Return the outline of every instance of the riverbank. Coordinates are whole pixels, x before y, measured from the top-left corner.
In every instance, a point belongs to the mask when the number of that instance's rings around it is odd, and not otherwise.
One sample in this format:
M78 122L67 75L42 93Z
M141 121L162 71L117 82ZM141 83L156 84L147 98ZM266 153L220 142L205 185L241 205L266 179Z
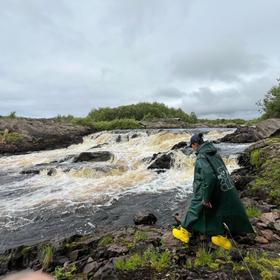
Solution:
M280 271L280 246L279 177L280 138L274 137L259 142L248 148L238 161L243 168L235 171L232 175L243 202L246 207L256 234L251 236L236 239L237 246L230 252L214 248L208 240L201 241L194 237L189 245L184 245L171 236L172 225L167 227L152 225L129 226L114 230L96 232L90 235L80 236L76 235L69 238L48 241L32 246L22 246L6 251L0 258L0 273L4 274L13 271L28 268L36 270L41 269L53 274L57 279L251 279L246 264L255 279L279 279ZM238 250L241 250L246 266L242 260Z
M17 118L9 118L0 118L0 154L20 154L34 151L47 150L68 147L69 145L81 143L84 136L97 131L89 127L70 124L57 122L55 119L39 119Z

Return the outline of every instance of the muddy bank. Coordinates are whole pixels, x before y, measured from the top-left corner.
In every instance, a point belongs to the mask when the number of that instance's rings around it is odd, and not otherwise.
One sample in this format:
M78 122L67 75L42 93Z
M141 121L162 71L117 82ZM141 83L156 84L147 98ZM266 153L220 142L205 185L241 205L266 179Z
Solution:
M38 119L16 118L0 118L0 154L19 154L33 151L46 150L61 148L74 144L81 143L85 135L95 132L92 128L56 122L54 119Z

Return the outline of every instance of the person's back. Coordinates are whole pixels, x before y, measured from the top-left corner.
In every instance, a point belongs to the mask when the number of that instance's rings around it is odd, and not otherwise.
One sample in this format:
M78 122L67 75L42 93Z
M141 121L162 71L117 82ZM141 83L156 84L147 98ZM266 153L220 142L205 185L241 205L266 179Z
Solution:
M231 234L240 234L253 232L252 228L240 199L226 167L221 157L212 143L203 141L202 136L198 135L194 135L191 140L191 146L196 151L197 157L194 174L193 189L193 195L191 203L186 216L182 224L184 234L188 235L188 231L193 232L198 232L212 237L213 242L213 236L226 235L226 226L230 230ZM180 232L174 228L173 233L175 237L180 239ZM185 243L189 238L183 238Z

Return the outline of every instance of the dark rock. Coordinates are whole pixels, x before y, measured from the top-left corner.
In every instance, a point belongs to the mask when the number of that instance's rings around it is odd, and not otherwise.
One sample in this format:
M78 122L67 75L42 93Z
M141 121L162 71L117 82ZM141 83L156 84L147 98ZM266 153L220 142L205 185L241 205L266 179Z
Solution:
M55 263L60 266L65 265L63 264L69 262L69 259L67 257L63 256L56 256L54 260L54 264Z
M112 262L108 262L103 266L94 274L93 279L100 280L111 280L118 279L116 275L117 274Z
M110 257L113 257L125 254L129 251L127 247L121 245L113 244L114 245L110 245L107 249L107 250L109 253Z
M145 214L136 216L133 220L136 226L137 225L152 225L156 223L157 219L155 215L151 213L147 214Z
M236 173L235 174L231 174L231 178L234 183L235 186L237 190L244 190L244 189L247 185L250 181L251 183L252 177L250 176L243 176Z
M187 147L189 147L188 143L184 141L182 141L174 145L171 149L171 150L175 150Z
M90 148L89 150L103 147L104 146L109 144L107 143L102 143L104 144L99 144Z
M280 119L269 119L259 123L256 127L240 126L237 129L234 133L226 135L226 136L219 140L222 142L243 143L251 143L256 142L260 140L265 139L269 137L275 136L280 134Z
M102 263L98 263L98 262L93 260L90 256L87 261L87 263L83 269L83 273L86 273L87 274L91 272L95 272L101 267Z
M53 176L57 174L57 170L55 168L51 168L47 173L48 176Z
M139 137L139 135L137 134L133 134L131 137L131 139L133 139Z
M116 139L116 143L117 143L121 142L122 138L121 140L121 135L118 135Z
M173 153L168 153L170 154L164 154L160 155L155 159L153 163L148 166L148 169L169 169L173 166L174 162Z
M226 135L222 138L218 140L222 142L241 143L252 143L257 141L260 140L256 134L256 129L253 127L243 126L239 126L235 132L231 134Z
M83 152L77 156L74 160L74 162L91 161L98 162L103 161L107 161L113 158L113 154L107 151L100 151L96 152Z

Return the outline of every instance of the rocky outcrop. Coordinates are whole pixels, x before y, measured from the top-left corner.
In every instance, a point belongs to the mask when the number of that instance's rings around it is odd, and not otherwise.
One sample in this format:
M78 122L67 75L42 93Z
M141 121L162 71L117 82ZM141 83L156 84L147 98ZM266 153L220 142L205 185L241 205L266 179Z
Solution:
M268 246L271 238L275 238L270 229L262 229L263 233L250 243L243 238L238 247L238 253L236 249L229 252L215 252L215 248L210 245L210 238L200 239L194 235L191 239L191 243L187 248L179 241L172 236L172 228L158 228L154 226L139 226L124 228L101 234L97 232L86 236L77 235L58 241L51 241L30 246L23 246L5 251L0 257L0 275L25 269L42 270L52 274L57 279L142 279L168 279L235 279L246 280L250 276L239 254L247 256L247 266L253 265L261 258L265 264L269 264L269 272L273 277L279 275L279 269L270 264L271 260L262 256L262 250ZM262 270L253 269L254 279L261 279ZM269 256L276 252L272 260L277 260L278 245L275 250L270 250ZM255 246L255 242L259 242L257 252L250 253ZM271 220L271 215L264 215L266 219Z
M244 143L250 143L254 142L274 136L279 136L280 134L280 119L269 119L259 123L256 127L240 126L237 129L234 133L226 135L226 136L220 139L221 142Z
M174 157L173 153L169 153L165 154L159 153L160 154L155 154L151 160L152 162L148 167L148 169L153 169L165 171L167 169L169 169L173 166L174 162Z
M74 162L79 162L86 161L97 162L108 161L114 157L114 156L111 152L105 151L98 151L96 152L83 152L78 155L74 160Z
M151 225L155 224L157 220L156 216L152 213L147 213L149 214L140 214L136 216L135 216L133 220L135 225Z
M0 118L0 132L2 132L2 138L0 142L0 154L6 154L25 153L25 152L42 150L53 149L66 147L72 144L82 143L84 136L94 132L92 128L58 122L53 119L40 119L14 118ZM13 134L13 138L8 136Z

